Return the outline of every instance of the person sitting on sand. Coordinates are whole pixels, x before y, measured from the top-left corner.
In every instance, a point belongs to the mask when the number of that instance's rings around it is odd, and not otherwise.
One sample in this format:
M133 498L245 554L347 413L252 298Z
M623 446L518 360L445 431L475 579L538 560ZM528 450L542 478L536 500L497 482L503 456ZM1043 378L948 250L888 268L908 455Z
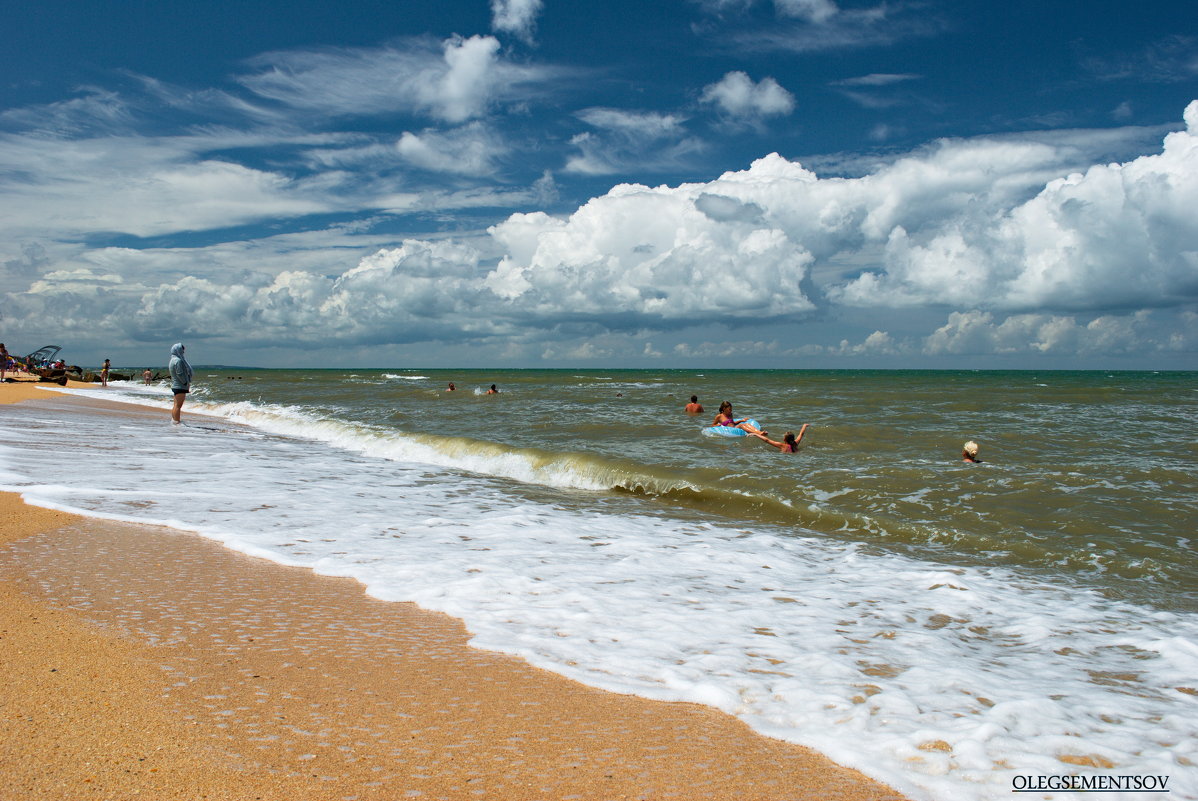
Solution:
M964 444L962 453L963 461L969 463L978 463L982 461L978 457L979 447L977 443L971 440Z
M498 390L496 385L492 384L485 394L490 395L499 394L499 390Z
M699 403L696 395L692 395L689 402L685 408L685 412L689 414L701 414L704 410L703 406Z
M712 426L719 426L740 428L750 434L754 435L766 433L756 428L747 422L749 418L742 418L738 420L733 417L732 410L732 404L728 401L723 401L719 408L719 412L715 418Z
M785 434L782 442L774 441L769 439L766 432L761 432L754 435L769 445L777 448L783 453L793 453L797 452L797 448L810 424L804 423L801 427L797 437L794 433L789 431Z

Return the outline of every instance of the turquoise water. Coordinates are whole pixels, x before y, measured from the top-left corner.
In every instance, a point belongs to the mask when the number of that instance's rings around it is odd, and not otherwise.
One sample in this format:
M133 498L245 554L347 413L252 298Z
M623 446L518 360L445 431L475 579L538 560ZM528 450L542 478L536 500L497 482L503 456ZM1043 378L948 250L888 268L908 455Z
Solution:
M534 458L542 472L520 490L540 499L551 486L555 503L570 504L560 485L608 487L613 503L624 493L653 498L664 514L710 515L777 526L958 564L1010 566L1166 608L1198 609L1198 567L1194 543L1198 508L1198 373L1112 372L550 370L486 371L400 369L200 371L205 401L290 405L317 416L423 436L425 443L446 453L501 461L513 451ZM733 401L735 414L759 419L775 439L810 422L800 453L786 456L756 440L711 439L698 434L724 399ZM962 464L960 446L969 438L980 442L982 465ZM691 394L697 394L707 411L698 419L681 411ZM480 394L496 382L500 395Z

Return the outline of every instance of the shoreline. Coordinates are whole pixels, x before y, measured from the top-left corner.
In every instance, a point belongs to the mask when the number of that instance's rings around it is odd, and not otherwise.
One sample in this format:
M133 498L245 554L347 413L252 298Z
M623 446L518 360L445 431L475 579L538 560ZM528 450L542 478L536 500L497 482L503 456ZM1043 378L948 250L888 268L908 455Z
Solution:
M767 799L794 797L899 799L900 794L811 750L759 735L731 716L696 704L660 702L598 690L530 666L519 658L471 648L461 621L405 603L379 601L366 596L360 584L243 555L190 533L114 523L31 507L7 492L0 495L0 556L5 675L4 761L27 798L77 798L84 794L178 798L398 798L621 798L653 797ZM136 413L156 410L114 403Z

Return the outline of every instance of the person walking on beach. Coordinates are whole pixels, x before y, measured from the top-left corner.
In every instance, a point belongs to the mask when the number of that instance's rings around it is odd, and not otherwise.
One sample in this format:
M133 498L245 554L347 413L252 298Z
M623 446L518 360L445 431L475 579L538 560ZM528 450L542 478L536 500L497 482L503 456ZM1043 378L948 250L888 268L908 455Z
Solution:
M701 414L704 410L703 406L699 403L696 395L692 395L689 402L685 408L685 412L689 414Z
M794 433L789 431L785 434L782 442L770 440L764 431L753 435L769 445L779 449L783 453L796 453L798 444L800 443L809 424L804 423L801 427L797 437Z
M110 359L106 358L103 363L100 374L101 386L103 387L107 387L111 364Z
M193 374L192 368L185 358L184 353L184 345L176 342L171 349L171 358L169 362L168 369L171 379L171 386L174 397L173 407L171 414L174 424L180 423L181 409L187 393L189 392Z
M8 368L8 364L10 357L4 344L0 342L0 382L4 382L6 372Z

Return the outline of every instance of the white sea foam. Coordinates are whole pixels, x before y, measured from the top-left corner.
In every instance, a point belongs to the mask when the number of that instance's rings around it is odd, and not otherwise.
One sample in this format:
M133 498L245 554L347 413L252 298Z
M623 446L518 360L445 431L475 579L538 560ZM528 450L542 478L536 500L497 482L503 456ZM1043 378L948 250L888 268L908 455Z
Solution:
M595 490L611 489L621 478L603 474L577 456L554 454L515 449L464 438L436 437L368 426L318 416L301 406L263 405L250 402L206 403L202 401L188 405L189 411L221 417L274 434L304 438L375 458L462 470L552 488ZM160 408L170 407L170 393L168 389L137 388L130 394L120 397L120 401ZM96 397L91 390L64 389L60 393ZM673 487L692 487L687 482L677 481Z
M31 407L8 407L0 421L0 442L33 440L32 448L0 447L0 483L41 505L194 530L245 552L358 580L377 598L412 601L465 619L478 646L519 654L535 664L607 689L719 706L768 734L811 746L921 799L1010 798L1013 776L1070 772L1168 775L1172 798L1198 798L1198 698L1192 695L1198 670L1198 623L1192 615L1152 611L1000 570L953 568L763 527L753 530L670 519L630 498L569 509L519 496L502 478L537 469L533 456L468 447L453 455L420 439L314 416L304 409L241 404L196 406L257 428L258 437L225 422L206 428L122 420L116 433L83 416L53 417ZM1078 768L1063 757L1106 760L1114 769ZM143 403L165 405L165 392L140 392ZM126 438L134 447L110 448L111 436ZM553 486L551 477L531 475L528 480Z

